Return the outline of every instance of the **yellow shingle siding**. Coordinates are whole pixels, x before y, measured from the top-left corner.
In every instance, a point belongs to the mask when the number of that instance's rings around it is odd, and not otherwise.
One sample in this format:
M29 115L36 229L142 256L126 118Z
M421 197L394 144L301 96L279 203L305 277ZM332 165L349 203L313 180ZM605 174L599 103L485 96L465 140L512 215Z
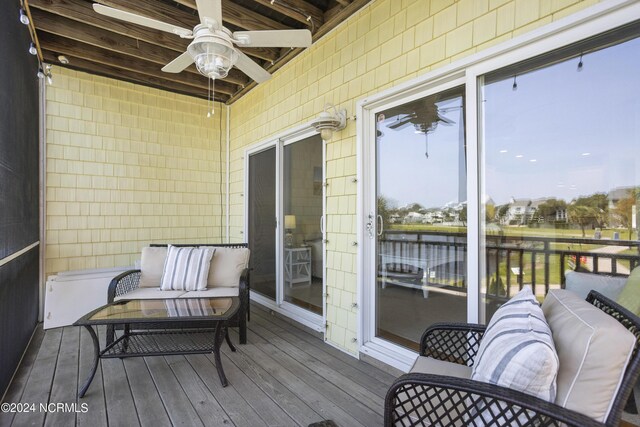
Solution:
M243 241L244 207L244 151L248 146L267 140L270 136L309 121L319 113L326 102L331 102L353 115L358 100L483 49L509 39L523 31L528 31L587 7L597 1L559 0L378 0L372 2L277 72L271 80L258 86L231 106L231 195L231 240ZM356 241L356 185L352 180L356 173L355 123L350 120L346 129L335 134L333 140L327 144L326 174L329 185L327 189L327 262L327 341L352 353L357 353L357 309L351 305L356 301L357 279L356 268L357 248L351 244Z
M206 119L206 101L119 81L55 67L53 85L46 88L46 274L69 270L132 265L139 258L140 248L152 242L219 242L224 236L224 206L226 111L220 104L215 104L215 118Z

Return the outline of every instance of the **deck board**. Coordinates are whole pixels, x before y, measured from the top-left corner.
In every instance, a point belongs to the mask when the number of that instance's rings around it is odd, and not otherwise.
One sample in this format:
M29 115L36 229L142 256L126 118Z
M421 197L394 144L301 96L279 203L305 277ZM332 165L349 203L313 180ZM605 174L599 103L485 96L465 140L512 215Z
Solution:
M20 425L135 426L196 425L213 426L304 426L325 419L331 419L341 426L373 426L382 424L383 397L394 378L383 370L360 361L326 344L315 336L275 316L253 304L247 345L237 345L235 354L223 343L222 361L230 385L225 388L221 387L212 355L172 356L101 360L93 382L84 398L76 399L77 390L85 380L92 362L93 348L89 334L84 329L69 327L43 331L39 326L5 398L6 402L61 403L87 403L89 412L47 414L38 412L18 415L0 414L0 426ZM231 329L232 342L238 343L238 331ZM99 339L104 343L105 328L99 328Z

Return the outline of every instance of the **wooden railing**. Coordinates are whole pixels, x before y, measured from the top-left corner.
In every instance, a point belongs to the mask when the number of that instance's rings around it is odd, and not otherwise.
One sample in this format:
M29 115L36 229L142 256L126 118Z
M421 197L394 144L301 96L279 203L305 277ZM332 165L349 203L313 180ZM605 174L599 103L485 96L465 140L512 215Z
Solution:
M564 287L566 269L589 271L593 273L623 276L640 264L640 242L627 240L597 239L554 237L488 235L484 238L486 291L487 296L501 299L510 297L514 291L521 289L525 284L531 285L534 291L541 291L538 286L544 286L544 295L552 287ZM405 281L408 271L423 275L422 286L448 287L466 293L467 233L454 232L410 231L390 230L385 232L378 242L378 259L379 271L404 273ZM636 249L634 254L593 252L604 246Z

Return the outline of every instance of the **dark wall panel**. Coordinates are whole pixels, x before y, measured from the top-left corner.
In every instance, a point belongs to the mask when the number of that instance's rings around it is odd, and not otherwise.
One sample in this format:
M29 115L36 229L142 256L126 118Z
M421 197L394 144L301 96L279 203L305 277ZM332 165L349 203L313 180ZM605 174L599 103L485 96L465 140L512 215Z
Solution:
M31 41L28 28L19 21L19 0L1 0L0 5L0 48L3 58L0 62L0 261L39 240L39 145L38 141L39 125L39 82L37 76L38 65L36 57L29 54L28 49ZM0 396L4 393L33 332L38 317L39 250L37 246L26 253L0 266Z
M16 0L0 1L0 47L4 60L0 61L0 259L26 247L39 239L38 183L38 96L37 59L28 53L30 39L28 28L19 21L19 2Z
M0 267L0 396L4 393L34 330L38 315L39 248L35 247L23 255Z

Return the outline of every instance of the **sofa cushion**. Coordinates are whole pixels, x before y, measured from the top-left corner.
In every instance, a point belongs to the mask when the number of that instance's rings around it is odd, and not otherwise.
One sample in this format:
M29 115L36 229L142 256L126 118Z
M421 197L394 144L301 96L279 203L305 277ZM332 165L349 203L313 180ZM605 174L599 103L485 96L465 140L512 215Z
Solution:
M607 417L634 348L635 340L634 336L616 320L601 310L569 291L563 290L550 290L544 302L542 308L553 334L553 338L560 362L560 369L558 373L556 404L582 413L604 423Z
M179 298L201 298L220 297L224 297L239 296L239 288L237 287L234 288L230 287L220 287L218 288L212 288L206 289L202 291L191 291L183 293Z
M466 379L471 378L472 368L468 366L454 363L435 359L430 357L419 356L410 370L411 373L421 373L443 375Z
M616 301L625 308L640 317L640 265L632 271Z
M181 290L171 291L161 291L159 287L154 288L147 287L143 288L138 288L131 291L126 294L114 298L115 301L126 299L161 299L178 298L186 292Z
M250 252L249 248L234 248L218 247L213 257L207 283L207 288L222 287L239 287L239 280L243 270L248 267Z
M139 287L143 288L147 287L152 288L159 288L164 267L167 251L167 247L145 247L142 249L141 264L141 273Z
M474 363L472 379L498 385L523 392L553 402L556 395L556 379L559 363L551 332L540 307L530 288L525 286L521 291L498 309L489 323L480 344Z
M571 271L565 272L566 283L564 288L578 295L581 299L585 299L591 290L595 290L607 297L615 301L623 288L627 278L597 274Z
M160 286L162 290L180 290L193 291L206 289L207 285L207 280L212 256L214 255L215 249L211 247L177 247L169 244Z

